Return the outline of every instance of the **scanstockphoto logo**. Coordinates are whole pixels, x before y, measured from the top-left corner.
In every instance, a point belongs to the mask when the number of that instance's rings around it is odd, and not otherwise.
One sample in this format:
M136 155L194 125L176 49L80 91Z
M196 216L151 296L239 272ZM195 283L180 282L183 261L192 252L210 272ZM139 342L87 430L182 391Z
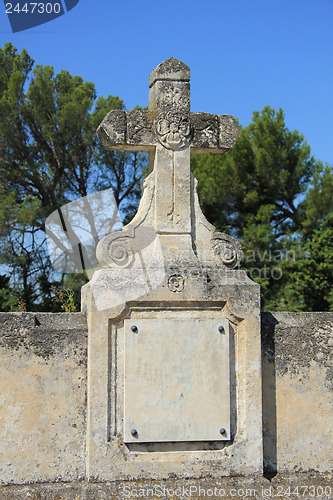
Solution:
M63 15L75 7L79 2L79 0L40 0L36 2L17 0L10 2L3 0L13 33L23 31L43 24L53 20Z
M159 286L165 278L164 260L158 234L151 227L141 228L140 237L135 240L134 236L121 231L122 224L112 189L110 188L72 201L52 213L45 221L45 228L49 257L54 270L61 273L77 273L85 271L90 280L91 288L97 309L101 311L124 304L145 294ZM110 290L109 274L105 274L98 280L93 273L102 267L96 257L96 250L99 242L103 242L105 236L109 239L106 245L107 261L104 266L112 269L113 286Z

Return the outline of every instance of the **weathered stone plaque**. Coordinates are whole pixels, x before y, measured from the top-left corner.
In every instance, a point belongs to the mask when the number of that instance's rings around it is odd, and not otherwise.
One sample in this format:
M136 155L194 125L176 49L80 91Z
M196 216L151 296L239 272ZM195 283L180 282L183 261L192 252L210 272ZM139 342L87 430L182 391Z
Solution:
M229 364L229 325L226 319L217 320L179 319L147 319L131 320L124 320L125 340L125 387L124 442L141 442L213 441L230 439L230 387Z

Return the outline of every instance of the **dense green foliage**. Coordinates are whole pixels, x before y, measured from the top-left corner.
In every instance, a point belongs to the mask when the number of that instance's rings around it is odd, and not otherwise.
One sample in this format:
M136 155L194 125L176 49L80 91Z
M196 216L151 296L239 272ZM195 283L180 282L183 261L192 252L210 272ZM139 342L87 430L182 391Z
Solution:
M53 271L45 246L45 219L55 210L73 200L112 186L117 204L128 220L137 206L140 191L139 184L145 172L146 156L139 153L106 151L95 136L95 129L110 109L124 109L124 102L118 97L97 98L94 85L64 71L55 75L52 67L34 66L34 62L24 49L20 55L10 43L0 50L0 262L0 310L61 310L52 287L74 290L74 301L79 302L80 287L87 279L85 274L60 275ZM333 220L332 216L333 182L332 168L314 159L302 135L286 127L283 112L266 107L261 113L255 112L251 123L244 130L233 151L223 155L192 155L191 165L198 182L199 197L205 216L221 231L225 231L241 240L244 253L243 265L250 276L262 285L263 310L333 310L332 281Z
M192 169L198 180L199 195L202 208L207 217L219 230L227 232L241 240L244 253L243 265L250 277L261 284L263 310L333 310L331 290L333 282L332 277L333 262L332 255L333 242L330 216L333 206L333 174L331 165L325 167L311 156L310 149L301 134L286 127L282 109L277 112L267 106L261 113L255 111L251 124L243 129L242 134L233 150L223 156L203 155L192 155Z
M69 281L74 285L78 300L81 285L88 279L82 274L76 277L55 275L48 257L45 242L45 219L54 211L68 202L97 191L112 187L117 205L126 212L136 205L139 194L139 184L147 161L146 156L139 153L104 151L95 134L95 130L108 111L112 109L124 109L124 102L117 97L96 98L94 84L83 81L81 77L71 75L64 70L55 76L52 66L36 66L24 49L20 55L10 43L0 51L0 263L10 270L12 290L11 297L21 297L28 309L47 310L57 308L51 289L51 282L60 287L67 286ZM2 308L9 308L13 305L7 297L8 282L1 280Z

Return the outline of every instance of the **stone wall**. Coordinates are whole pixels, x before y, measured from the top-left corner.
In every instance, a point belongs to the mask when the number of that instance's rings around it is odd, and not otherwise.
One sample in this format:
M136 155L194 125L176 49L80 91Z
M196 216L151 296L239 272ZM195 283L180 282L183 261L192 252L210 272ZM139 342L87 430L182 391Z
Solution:
M82 478L85 474L86 387L87 328L85 315L78 313L69 314L27 313L0 313L0 378L1 382L0 411L0 484L37 482L61 480L67 481Z
M68 482L84 480L85 475L86 391L87 328L85 315L81 313L64 314L34 313L0 313L0 374L1 386L0 409L0 485L14 484ZM326 473L332 470L331 437L333 433L332 410L332 375L333 313L262 313L262 340L264 455L263 459L265 475L304 473Z
M264 463L266 468L273 471L288 472L313 470L322 472L332 470L333 460L332 450L333 418L332 384L333 380L332 348L333 344L333 313L262 313L262 357L264 450Z

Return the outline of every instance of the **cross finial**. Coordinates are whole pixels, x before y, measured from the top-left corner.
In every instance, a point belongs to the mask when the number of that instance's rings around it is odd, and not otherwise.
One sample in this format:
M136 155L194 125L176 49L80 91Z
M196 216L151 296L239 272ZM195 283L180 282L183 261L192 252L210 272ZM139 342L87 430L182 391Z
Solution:
M182 62L172 57L171 57L158 65L152 72L149 77L149 87L151 88L157 80L174 81L179 81L190 82L190 68Z

